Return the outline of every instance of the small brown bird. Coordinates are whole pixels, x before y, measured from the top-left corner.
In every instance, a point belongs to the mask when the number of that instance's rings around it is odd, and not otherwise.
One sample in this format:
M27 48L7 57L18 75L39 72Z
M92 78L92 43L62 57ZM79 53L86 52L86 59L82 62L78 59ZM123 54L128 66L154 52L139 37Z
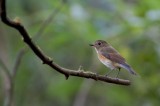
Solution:
M123 68L130 72L131 74L136 75L137 75L136 73L129 64L127 64L124 58L110 45L105 41L101 40L96 40L94 44L90 44L91 47L92 45L95 49L97 53L99 60L106 66L111 69L111 71L115 69L118 69L119 70L117 76L115 77L118 77L120 69Z

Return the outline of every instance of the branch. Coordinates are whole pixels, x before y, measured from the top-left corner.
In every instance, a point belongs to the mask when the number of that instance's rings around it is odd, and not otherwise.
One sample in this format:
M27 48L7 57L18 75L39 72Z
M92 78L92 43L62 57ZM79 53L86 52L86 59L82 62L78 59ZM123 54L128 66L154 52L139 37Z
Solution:
M21 62L22 58L27 51L28 49L29 48L25 47L23 48L19 51L17 56L16 57L16 58L13 68L11 72L10 71L2 60L1 58L0 61L0 65L3 69L2 70L4 71L4 75L2 72L2 74L4 78L4 85L5 91L4 91L5 93L4 106L14 106L14 92L15 80L17 72ZM38 40L36 39L41 36L48 24L55 18L56 14L58 14L60 10L63 7L64 3L62 0L58 8L52 12L42 24L36 34L35 33L34 39Z
M100 75L95 74L97 73L87 72L82 71L84 70L77 71L79 70L72 70L64 68L53 62L50 57L46 56L38 46L33 42L23 25L18 21L13 21L8 18L7 17L6 8L5 4L6 6L5 0L1 0L1 9L0 13L2 22L3 22L9 26L14 28L19 31L20 35L22 36L25 43L30 47L37 57L38 57L42 60L43 64L46 64L59 72L65 75L67 80L70 75L72 76L76 76L86 78L90 78L96 80L104 81L105 82L117 84L122 85L130 85L130 81L128 80L119 79L115 78L108 77Z

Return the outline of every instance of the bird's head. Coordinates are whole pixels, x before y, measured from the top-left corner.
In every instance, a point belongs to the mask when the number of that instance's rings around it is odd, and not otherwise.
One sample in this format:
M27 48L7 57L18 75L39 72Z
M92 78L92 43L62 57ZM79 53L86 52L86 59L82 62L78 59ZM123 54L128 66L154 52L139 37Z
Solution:
M98 50L103 47L107 47L109 45L106 41L102 40L96 40L94 44L90 44L90 46L92 46L96 48Z

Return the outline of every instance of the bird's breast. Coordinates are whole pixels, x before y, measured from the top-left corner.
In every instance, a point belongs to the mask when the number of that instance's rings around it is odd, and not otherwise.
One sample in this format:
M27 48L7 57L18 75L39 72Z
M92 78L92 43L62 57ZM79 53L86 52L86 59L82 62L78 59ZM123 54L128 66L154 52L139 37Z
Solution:
M112 70L116 68L111 60L107 59L107 58L100 54L98 54L98 57L101 62L106 66Z

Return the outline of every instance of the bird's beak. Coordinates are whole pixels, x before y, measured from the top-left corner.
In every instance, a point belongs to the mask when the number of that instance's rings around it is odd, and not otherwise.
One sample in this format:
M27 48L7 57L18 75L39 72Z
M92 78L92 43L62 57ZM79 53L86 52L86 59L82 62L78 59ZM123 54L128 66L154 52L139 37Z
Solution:
M94 44L89 44L90 46L94 46Z

